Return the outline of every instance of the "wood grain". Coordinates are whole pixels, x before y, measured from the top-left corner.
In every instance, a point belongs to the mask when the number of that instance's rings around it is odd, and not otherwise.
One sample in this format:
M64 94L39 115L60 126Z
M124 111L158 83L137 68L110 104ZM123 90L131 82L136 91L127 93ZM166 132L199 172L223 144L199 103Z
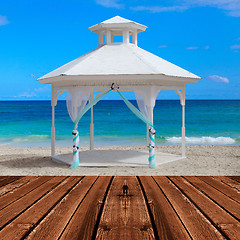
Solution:
M103 211L98 228L96 239L110 239L114 240L123 239L155 239L153 230L150 218L148 212L147 208L141 188L136 177L115 177L110 188L108 196L107 196Z
M210 198L218 203L218 205L222 207L228 211L228 212L234 216L239 220L240 218L240 205L235 201L231 199L224 194L220 192L213 187L201 180L200 178L196 177L186 177L186 179L190 182L196 187L204 193Z
M220 207L214 202L188 182L187 180L181 177L169 177L172 182L177 185L178 188L199 208L204 214L206 216L213 222L215 226L217 226L219 230L223 232L225 235L231 239L239 239L240 227L240 225L238 221Z
M221 177L158 177L106 177L88 176L84 177L72 176L46 177L38 176L12 177L2 176L0 180L1 185L0 190L0 239L9 240L31 239L44 240L50 240L105 239L162 239L182 239L187 240L194 239L239 239L240 233L240 224L239 217L240 213L239 192L240 186L239 177L235 176Z
M2 209L17 200L24 196L26 194L32 191L36 188L40 186L44 183L50 180L53 177L42 177L33 180L30 182L16 189L14 189L6 194L0 197L0 209Z
M140 181L144 189L148 203L150 207L154 220L158 235L159 239L190 239L189 235L168 200L160 189L152 177L140 177Z
M198 176L200 177L198 178L207 183L216 189L229 197L239 203L240 203L240 193L234 189L221 182L218 181L211 177L204 177Z
M79 239L91 239L93 235L94 230L99 211L103 203L104 196L111 179L111 177L99 177L81 204L81 207L77 209L69 223L63 233L60 239L64 240Z
M91 187L94 183L98 177L85 177L70 191L68 195L63 198L51 211L35 229L31 232L27 238L28 239L49 240L58 239L66 226L79 206L85 196L88 192Z
M224 176L214 176L214 180L215 179L222 182L231 187L235 189L239 192L240 192L240 184L237 182L228 177Z
M35 204L28 209L22 214L8 225L1 231L0 232L0 239L10 240L17 239L24 237L38 222L39 221L46 216L47 213L54 207L56 203L58 203L61 199L74 185L80 181L81 177L70 177L66 179L61 183L54 189L49 193L42 198Z
M208 239L225 239L220 233L192 203L187 197L183 195L179 189L168 179L164 177L160 177L156 176L155 179L158 184L163 191L177 213L181 220L193 239L203 240Z
M59 182L65 178L67 177L52 177L50 180L44 183L26 195L25 195L21 198L17 200L13 203L0 211L0 217L1 215L0 222L0 229L10 221L20 214L29 207L36 201L42 197L43 195L52 190L55 186L59 184Z
M38 177L26 176L24 177L23 177L12 182L5 185L0 188L0 196L1 196L11 191L12 191L17 188L20 187Z
M4 176L6 177L2 177L0 181L0 187L4 186L14 181L16 181L16 180L21 178L21 176Z
M238 182L240 182L240 176L227 176L230 178Z

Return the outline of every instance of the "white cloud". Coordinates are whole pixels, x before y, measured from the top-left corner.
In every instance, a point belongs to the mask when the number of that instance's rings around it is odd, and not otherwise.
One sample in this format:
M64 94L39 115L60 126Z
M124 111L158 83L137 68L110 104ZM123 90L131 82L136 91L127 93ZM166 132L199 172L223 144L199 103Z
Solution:
M38 94L38 93L50 91L50 86L46 85L47 86L37 88L33 88L35 89L33 90L28 89L28 91L26 91L15 96L13 97L16 98L30 98L39 97Z
M216 7L225 11L226 11L227 14L234 17L240 17L240 1L238 0L185 0L184 2L187 4L191 4L194 6L205 6Z
M200 49L204 49L207 50L211 47L207 45L203 47L195 46L191 46L185 48L188 50L196 50L202 48Z
M9 22L6 16L4 16L0 15L0 26L5 25L7 25Z
M167 48L169 46L167 45L162 45L158 46L158 48Z
M183 11L187 9L187 7L185 6L169 6L165 7L161 6L137 6L135 7L130 7L130 9L137 11L148 11L154 13L164 12L168 12Z
M237 45L232 45L230 48L234 50L239 49L240 49L240 45L236 44Z
M228 83L229 83L229 79L225 77L223 77L216 75L213 75L206 77L206 79L217 82Z
M43 87L36 88L35 87L34 92L38 93L36 92L44 92L49 90L50 88L50 86L46 85Z
M240 0L176 0L171 2L173 3L167 6L159 6L161 5L153 6L142 6L144 5L139 6L131 7L132 10L139 11L149 11L153 13L164 12L180 11L184 11L191 8L198 7L214 7L223 10L230 16L236 17L240 17ZM165 3L164 1L163 4Z
M186 47L187 50L196 50L200 48L197 46L189 46L191 47Z
M125 5L120 3L119 4L119 0L96 0L96 3L102 6L109 8L115 8L120 9L124 8Z
M37 96L35 92L34 94L33 90L32 92L25 92L21 93L18 95L14 96L14 98L29 98L36 97Z
M32 74L29 75L33 78L36 78L36 75Z

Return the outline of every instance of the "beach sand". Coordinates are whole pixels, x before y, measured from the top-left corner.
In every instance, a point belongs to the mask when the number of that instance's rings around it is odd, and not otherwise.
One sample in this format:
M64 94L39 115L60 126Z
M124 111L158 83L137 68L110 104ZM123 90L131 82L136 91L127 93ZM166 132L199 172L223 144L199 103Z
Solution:
M57 163L52 161L50 155L50 147L4 147L0 148L0 175L52 175L125 175L123 176L132 175L184 175L240 175L240 146L220 146L204 145L192 146L194 145L186 147L187 158L180 160L163 164L154 169L145 166L143 167L131 167L127 166L119 167L79 167L75 170L70 169L70 167L66 165ZM181 146L158 146L156 150L167 153L181 154ZM119 146L112 147L94 148L100 150L105 149L138 150L145 149L144 147L136 146L127 147ZM62 154L71 153L71 147L57 147L56 152L58 154ZM87 147L82 147L79 151L87 150Z

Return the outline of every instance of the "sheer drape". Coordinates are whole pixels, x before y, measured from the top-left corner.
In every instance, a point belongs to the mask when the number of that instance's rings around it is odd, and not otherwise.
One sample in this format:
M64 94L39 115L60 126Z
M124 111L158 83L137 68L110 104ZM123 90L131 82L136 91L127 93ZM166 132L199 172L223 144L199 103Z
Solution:
M152 123L153 123L153 110L157 96L160 90L159 87L153 86L146 86L142 87L136 87L134 90L135 96L137 101L138 107L142 114Z
M83 88L75 87L70 89L69 89L67 93L67 101L66 99L67 108L69 115L74 123L78 115L84 108L86 104L90 97L91 88Z
M75 124L75 122L78 116L83 110L86 105L87 101L89 100L90 96L91 89L90 88L72 87L68 89L67 94L67 101L66 99L67 109L70 117L74 124L74 129L72 133L73 135L73 161L71 165L71 169L75 169L78 167L79 163L79 134L77 130L77 124Z
M134 90L135 95L140 112L146 117L151 124L149 127L148 132L148 137L149 157L149 163L151 168L155 168L156 165L155 160L155 130L153 127L153 107L154 109L156 99L160 89L158 87L154 86L146 86L142 87L136 87Z

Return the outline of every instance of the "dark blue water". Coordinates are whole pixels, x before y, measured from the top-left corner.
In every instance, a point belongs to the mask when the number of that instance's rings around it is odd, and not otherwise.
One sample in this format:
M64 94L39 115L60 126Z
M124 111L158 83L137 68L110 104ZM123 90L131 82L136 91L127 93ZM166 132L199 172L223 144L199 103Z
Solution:
M186 135L188 144L240 144L240 100L188 100L186 103ZM51 106L50 101L0 101L0 145L23 146L43 146L50 145L51 123ZM94 108L95 142L96 145L131 145L146 144L146 125L140 120L128 109L123 101L111 100L101 100ZM181 131L181 106L178 100L162 100L156 102L154 113L154 123L156 130L156 138L157 144L176 144L180 143ZM68 114L65 101L59 101L56 107L56 134L57 144L62 145L71 145L73 124ZM81 144L85 145L89 143L90 122L90 110L79 122L79 131ZM131 102L136 105L135 101Z

